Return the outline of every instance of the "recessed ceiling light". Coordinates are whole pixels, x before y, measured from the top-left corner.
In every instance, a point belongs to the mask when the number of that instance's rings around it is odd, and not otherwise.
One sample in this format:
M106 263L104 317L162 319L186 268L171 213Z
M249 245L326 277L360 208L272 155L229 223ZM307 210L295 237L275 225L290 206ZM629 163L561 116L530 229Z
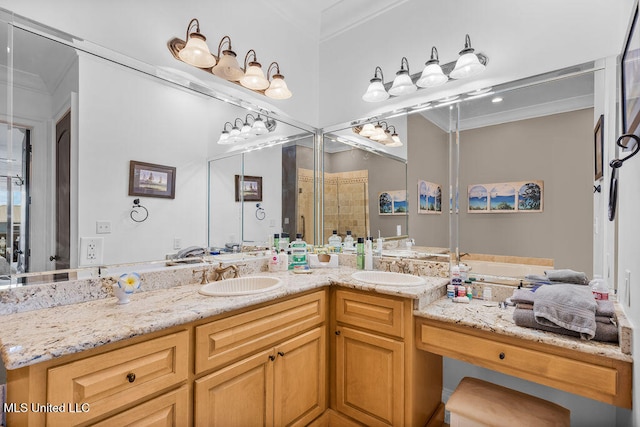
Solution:
M503 101L503 98L501 97L496 97L492 99L492 103L498 103Z

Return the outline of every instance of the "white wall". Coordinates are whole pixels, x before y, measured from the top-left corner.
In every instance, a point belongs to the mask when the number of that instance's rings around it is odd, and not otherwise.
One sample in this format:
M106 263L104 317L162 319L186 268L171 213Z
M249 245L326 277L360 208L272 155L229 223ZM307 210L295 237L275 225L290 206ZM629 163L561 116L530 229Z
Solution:
M79 177L78 190L79 206L78 231L80 237L96 236L96 220L107 220L112 222L112 233L101 235L104 239L104 261L109 264L146 260L155 260L173 251L174 238L180 238L184 246L198 245L207 246L207 145L214 141L215 105L207 98L160 84L154 79L87 55L80 56L79 109L82 114L79 129ZM176 167L176 182L175 199L140 197L141 204L149 210L147 221L136 223L129 217L135 196L128 196L130 159L139 161Z

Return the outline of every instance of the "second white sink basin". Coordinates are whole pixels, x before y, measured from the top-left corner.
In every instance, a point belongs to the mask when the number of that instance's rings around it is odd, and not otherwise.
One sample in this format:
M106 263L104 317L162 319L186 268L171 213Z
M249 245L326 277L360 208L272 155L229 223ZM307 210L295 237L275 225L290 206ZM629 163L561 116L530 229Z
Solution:
M232 296L256 294L272 291L282 286L282 282L279 278L267 276L247 276L245 277L233 278L206 284L201 287L199 293L210 296Z
M373 271L364 271L360 272L352 273L352 278L359 281L372 284L386 286L395 286L399 287L406 286L418 286L423 285L427 282L421 277L409 274L391 272Z

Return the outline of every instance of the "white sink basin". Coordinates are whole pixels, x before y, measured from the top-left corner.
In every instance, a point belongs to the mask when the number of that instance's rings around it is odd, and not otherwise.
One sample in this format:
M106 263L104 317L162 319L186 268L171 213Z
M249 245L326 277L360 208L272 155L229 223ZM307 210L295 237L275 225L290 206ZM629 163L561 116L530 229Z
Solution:
M231 296L257 294L274 290L282 286L282 282L279 278L267 276L247 276L245 277L233 278L206 284L201 287L199 293L210 296Z
M425 280L421 277L409 274L391 272L373 271L364 271L360 272L352 273L352 278L359 281L377 285L402 287L407 286L418 286L426 284Z

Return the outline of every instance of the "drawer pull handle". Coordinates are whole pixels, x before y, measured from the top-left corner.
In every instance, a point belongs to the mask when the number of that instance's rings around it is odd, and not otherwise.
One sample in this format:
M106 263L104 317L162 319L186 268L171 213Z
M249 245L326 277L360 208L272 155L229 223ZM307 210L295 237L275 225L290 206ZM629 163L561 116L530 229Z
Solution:
M499 354L499 358L502 360L506 358L504 357L506 357L504 352L502 352Z
M128 375L127 373L127 378L130 383L133 383L135 381L136 377L137 376L133 373L129 373Z
M340 331L335 331L335 335L339 336L341 333Z
M279 356L283 357L285 354L284 352L280 351L278 353Z
M276 357L274 355L270 355L269 358L270 361L274 361Z

